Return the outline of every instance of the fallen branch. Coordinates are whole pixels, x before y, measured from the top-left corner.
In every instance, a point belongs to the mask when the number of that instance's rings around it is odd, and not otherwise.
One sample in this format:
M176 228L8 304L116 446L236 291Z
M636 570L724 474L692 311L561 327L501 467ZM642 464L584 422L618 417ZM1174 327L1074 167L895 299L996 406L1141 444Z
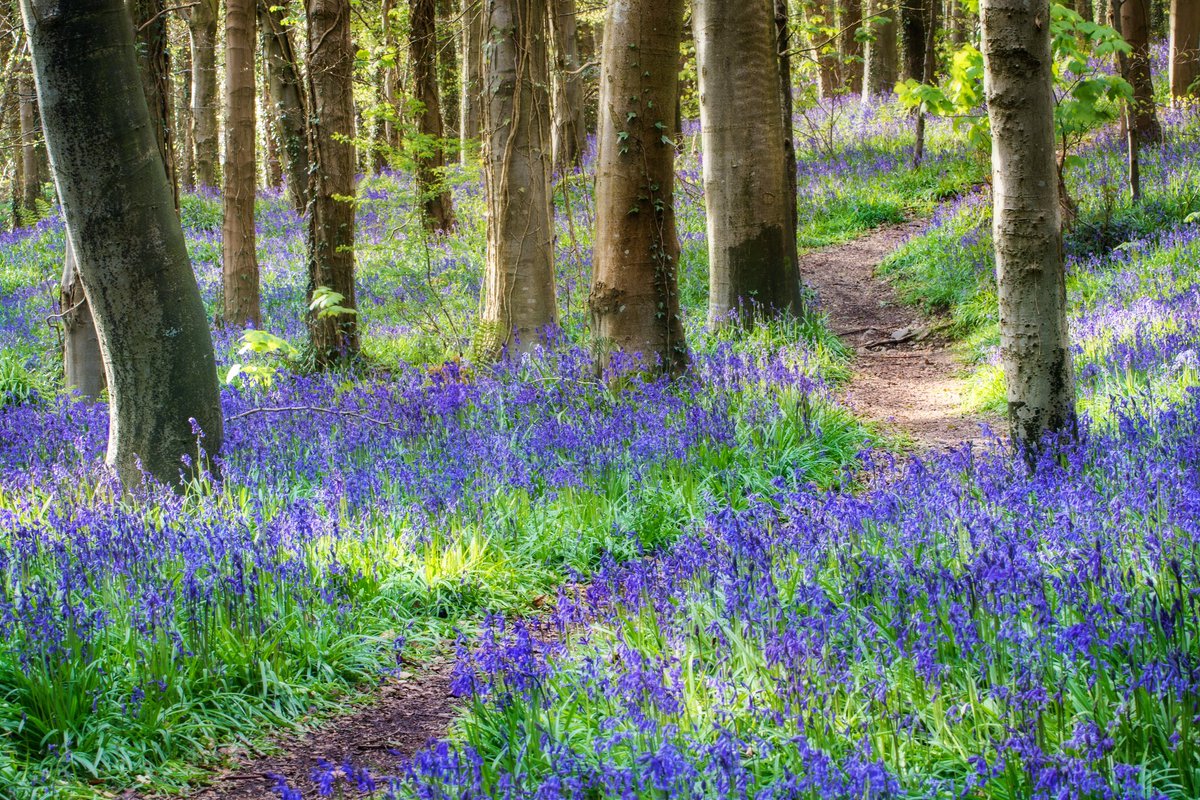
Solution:
M377 419L358 412L314 406L286 406L284 407L264 407L254 408L226 418L227 422L238 420L258 414L271 413L301 412L303 411L321 413L356 418L377 425L397 430L402 429L393 423Z

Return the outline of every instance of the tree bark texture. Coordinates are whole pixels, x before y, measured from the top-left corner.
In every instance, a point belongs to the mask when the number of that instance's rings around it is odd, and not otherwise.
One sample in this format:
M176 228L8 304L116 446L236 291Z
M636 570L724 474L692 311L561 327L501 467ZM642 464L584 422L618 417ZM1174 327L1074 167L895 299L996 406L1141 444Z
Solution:
M648 365L673 374L685 370L689 359L680 312L677 282L679 250L674 207L675 143L665 135L678 100L678 68L684 0L612 0L608 6L604 25L598 129L598 160L596 186L596 231L590 306L593 333L602 349L601 367L607 364L615 351L642 358Z
M31 44L44 129L71 242L97 326L110 391L108 460L128 487L140 483L143 472L173 485L184 466L181 459L197 452L193 423L205 432L204 447L211 456L219 453L223 432L215 360L204 307L190 263L173 195L142 86L130 18L121 0L24 0L22 4Z
M455 140L459 138L459 117L461 81L458 46L459 38L456 25L457 8L458 0L437 0L436 30L437 34L437 54L436 58L439 89L440 109L442 113L443 128L446 139Z
M455 222L452 198L444 179L445 165L444 145L445 135L441 110L437 64L436 0L409 0L410 24L409 54L413 98L416 102L416 120L419 137L413 144L415 167L415 181L426 227L432 231L446 232L454 228Z
M354 144L353 69L354 51L351 39L351 10L349 0L307 0L308 61L308 107L311 113L309 128L311 166L310 173L308 292L310 304L318 287L324 287L342 296L340 307L351 310L357 309L354 276L355 207L349 198L355 197L356 157ZM323 368L341 360L358 358L360 343L356 313L324 314L312 310L308 321L316 365Z
M576 0L550 0L552 7L555 53L553 127L552 132L555 169L561 173L581 165L587 146L584 112L583 76L578 41Z
M1120 21L1119 30L1132 49L1127 58L1126 78L1133 88L1133 93L1131 121L1137 132L1139 141L1149 144L1162 142L1162 129L1156 113L1150 61L1150 17L1149 10L1150 0L1123 0L1120 6Z
M789 219L791 224L790 241L796 241L798 218L798 167L794 131L794 102L791 60L791 31L789 19L789 0L774 0L774 17L781 106L782 130L785 156L784 169L789 207Z
M865 49L864 79L863 98L892 93L897 80L897 13L893 3L888 0L869 0L872 19L868 22L873 38L867 42Z
M1170 85L1172 97L1177 99L1196 95L1200 76L1200 3L1195 0L1172 0L1170 20Z
M60 286L60 310L64 332L64 383L66 390L89 400L98 399L107 388L104 363L97 331L91 310L88 304L72 246L68 237L62 278Z
M793 314L800 312L801 299L794 226L794 207L788 179L773 0L748 0L736 6L721 0L695 0L693 15L699 77L710 280L709 325L718 326L736 318L749 323L756 313Z
M171 81L171 72L164 0L130 0L134 16L137 49L143 84L151 118L151 122L172 190L175 207L179 208L177 169L175 161Z
M198 185L212 187L219 186L218 99L216 49L218 26L218 0L198 0L196 5L184 10L188 27L192 67L191 106L191 135L194 147L195 179Z
M255 0L226 0L225 27L225 162L223 188L223 281L224 319L227 325L261 327L261 317L254 212L257 183L257 152L255 46Z
M863 43L856 37L862 23L863 0L840 0L839 23L841 29L840 44L840 53L842 65L839 84L853 94L861 94L863 84Z
M23 74L18 82L18 109L21 143L19 156L22 162L21 203L23 211L21 223L31 224L39 217L38 202L42 197L43 186L49 179L41 153L42 139L34 82L31 74Z
M550 194L551 161L549 152L550 122L547 0L487 0L488 16L484 75L483 155L488 212L488 238L481 321L473 348L479 359L495 359L506 348L511 352L525 352L542 342L544 332L558 323L554 266L554 233Z
M307 102L298 59L289 27L284 24L286 9L274 6L271 0L260 0L257 11L264 52L264 65L275 125L272 132L283 161L289 196L295 209L302 214L309 205L310 161Z
M486 0L463 0L461 16L462 58L462 85L460 91L460 121L461 153L465 164L471 150L470 144L480 138L482 123L482 102L481 98L486 14L483 4Z
M1073 364L1068 342L1060 208L1057 179L1048 0L985 0L981 3L982 45L986 74L986 99L993 133L994 233L997 262L1002 357L1006 376L1009 419L1014 442L1034 452L1045 432L1070 428L1075 420Z
M188 191L195 190L195 149L192 126L192 113L191 90L192 62L189 48L182 48L180 69L176 72L178 84L176 91L175 111L176 149L179 168L178 172L181 189Z

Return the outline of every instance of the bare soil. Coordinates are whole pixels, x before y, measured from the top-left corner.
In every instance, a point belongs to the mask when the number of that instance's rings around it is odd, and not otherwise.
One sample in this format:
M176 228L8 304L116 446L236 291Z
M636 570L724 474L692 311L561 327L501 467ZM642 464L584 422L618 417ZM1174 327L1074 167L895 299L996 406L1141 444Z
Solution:
M875 273L879 264L921 226L918 221L883 227L857 240L803 255L800 266L802 279L816 293L818 308L827 314L832 329L854 350L853 377L845 391L845 401L854 411L882 426L884 430L909 438L915 450L923 452L948 448L969 441L984 442L981 424L998 425L995 418L965 415L962 411L965 387L963 367L946 337L939 332L947 323L901 303L889 281Z

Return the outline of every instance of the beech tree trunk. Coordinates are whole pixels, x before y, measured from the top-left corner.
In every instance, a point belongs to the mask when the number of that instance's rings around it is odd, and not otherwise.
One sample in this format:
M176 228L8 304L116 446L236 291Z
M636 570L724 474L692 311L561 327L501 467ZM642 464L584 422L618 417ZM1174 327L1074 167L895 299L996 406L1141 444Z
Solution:
M555 50L553 146L555 169L561 173L581 165L586 149L582 66L578 45L576 0L551 0L552 7Z
M39 217L38 202L41 198L43 185L48 179L44 168L44 162L39 151L41 144L41 134L34 82L31 74L23 74L18 82L18 111L21 140L19 156L22 162L21 180L21 204L23 211L21 222L26 225L33 224Z
M834 14L835 10L834 0L812 0L807 7L808 22L813 33L812 46L816 48L814 55L817 59L819 92L822 98L829 98L835 96L839 90L837 70L838 64L838 57ZM748 8L745 13L751 13Z
M483 360L499 358L503 351L526 352L542 342L546 331L558 325L554 263L554 232L550 193L551 163L548 148L550 137L550 111L546 0L488 0L488 46L485 51L483 141L483 157L487 198L488 238L481 321L472 350Z
M1048 0L981 0L982 45L986 74L986 99L993 134L994 222L1002 354L1007 386L1008 411L1013 441L1030 453L1035 453L1044 433L1072 428L1075 418L1073 365L1068 341L1061 224L1053 114L1054 105Z
M797 158L794 131L794 103L791 61L791 33L789 21L789 0L774 0L776 46L781 106L782 131L785 157L784 172L787 188L787 201L789 205L790 241L796 241L798 219L798 197Z
M897 25L895 4L886 0L870 0L870 13L874 17L869 23L873 38L867 42L865 51L863 99L893 92L897 79Z
M215 187L219 185L218 101L216 57L218 0L198 0L197 4L183 10L188 26L192 69L191 102L191 136L194 148L195 180L199 186Z
M924 83L924 70L926 47L928 6L936 5L941 0L903 0L900 9L900 27L903 43L903 69L901 75L902 80L912 79Z
M255 0L226 0L225 27L225 163L223 189L223 266L224 320L228 325L261 328L261 317L254 212L257 183L256 86L255 61Z
M413 98L416 102L417 127L421 138L414 143L415 181L421 204L426 227L432 231L445 232L453 229L455 223L452 199L444 178L445 165L444 146L445 133L442 120L437 69L437 52L436 7L435 0L410 0L410 29L409 52Z
M794 213L787 173L773 0L748 0L735 6L723 0L695 0L693 15L699 76L710 279L709 323L712 328L729 322L733 316L749 324L757 312L794 314L800 312L801 296L793 221Z
M64 382L66 390L89 400L98 399L107 388L104 363L97 331L78 270L73 248L68 235L62 278L60 286L60 310L64 332Z
M44 129L69 232L88 300L94 312L110 390L108 460L127 487L141 483L143 472L171 485L195 469L197 439L193 425L204 431L203 445L211 456L220 452L223 430L215 360L204 307L189 259L170 184L143 91L131 20L121 0L22 0L25 23L30 38ZM185 467L183 457L192 455L191 468Z
M144 89L156 140L172 190L175 208L179 209L177 170L174 145L170 59L169 55L164 0L131 0L134 17L136 42Z
M264 50L264 66L273 113L273 137L282 156L289 196L297 212L304 213L309 201L310 161L307 104L297 56L289 27L283 24L287 10L273 5L272 0L260 0L257 9Z
M347 312L337 313L310 311L309 326L316 364L323 368L338 361L358 358L360 343L356 314L354 275L355 207L345 199L355 197L356 159L354 144L353 68L355 52L351 40L351 10L349 0L307 0L308 63L308 107L312 110L309 128L311 166L308 248L308 298L311 303L318 288L325 288L341 296L338 306Z
M1200 78L1200 3L1195 0L1172 0L1170 20L1170 82L1172 98L1179 99L1197 94L1197 83Z
M840 85L853 94L861 94L863 86L863 46L857 35L862 23L862 0L840 0L840 10L839 23L841 27L840 50L842 64Z
M1119 30L1132 49L1127 58L1127 68L1125 77L1133 87L1133 94L1131 120L1140 142L1155 144L1162 142L1162 130L1156 112L1150 62L1150 27L1149 0L1122 0L1119 10Z
M641 358L647 365L674 374L686 369L688 353L680 312L677 283L679 248L674 210L675 153L673 141L662 134L669 127L678 101L678 66L684 0L612 0L608 6L604 25L598 129L599 150L596 185L596 231L591 292L589 298L593 333L602 349L601 367L607 366L614 351Z
M178 174L181 188L186 191L195 189L195 150L192 126L191 78L193 72L190 49L184 48L181 54L182 63L177 73L177 82L175 108L175 130L179 134L176 138L177 161L179 165Z
M461 30L463 54L462 59L462 85L460 91L460 116L461 158L465 164L471 150L470 144L480 139L482 123L482 104L481 100L484 44L487 23L483 0L463 0Z

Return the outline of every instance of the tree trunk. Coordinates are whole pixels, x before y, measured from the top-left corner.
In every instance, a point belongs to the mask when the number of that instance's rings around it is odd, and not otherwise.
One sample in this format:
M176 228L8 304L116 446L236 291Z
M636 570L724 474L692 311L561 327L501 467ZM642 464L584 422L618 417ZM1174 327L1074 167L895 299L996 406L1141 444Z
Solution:
M43 161L39 152L42 137L38 117L36 94L32 74L23 74L18 83L19 100L18 100L21 143L19 157L22 161L21 204L23 210L22 219L23 224L33 224L39 217L38 202L42 197L43 185L48 179L43 170Z
M308 270L309 274L308 295L310 307L318 289L325 288L341 297L335 307L345 310L337 313L313 309L308 320L316 364L322 368L339 361L357 358L360 348L354 279L355 206L345 198L355 197L356 159L354 144L353 70L355 53L351 39L351 10L349 0L308 0L308 107L312 110L309 128L311 167Z
M89 400L98 399L107 388L105 369L98 336L91 309L88 304L72 247L68 236L62 279L60 287L60 310L64 332L64 383L66 390Z
M940 0L921 0L923 7L919 10L922 14L920 40L922 50L919 66L915 62L915 53L909 52L906 59L909 63L909 69L916 71L913 77L921 83L931 84L936 82L937 59L936 41L939 21L939 8ZM916 110L915 129L915 141L913 163L915 168L919 168L924 160L926 140L926 113L921 107ZM916 44L906 39L906 46L911 48ZM917 36L914 31L913 38Z
M903 68L901 76L902 80L912 79L918 82L925 82L924 71L927 30L927 7L936 4L940 0L903 0L900 9L900 28L903 44Z
M273 5L272 0L259 0L258 17L263 40L264 64L275 119L278 124L273 132L283 160L289 196L296 210L302 214L309 204L310 161L307 105L298 60L289 28L283 24L288 10Z
M661 132L669 124L678 100L678 65L684 0L611 0L604 24L598 130L599 149L596 186L596 234L591 294L589 298L593 335L602 347L601 367L608 365L613 350L641 358L651 366L673 374L684 370L689 360L680 312L677 283L679 251L674 208L675 144Z
M1006 378L1009 416L1013 441L1033 454L1045 432L1072 428L1075 419L1073 366L1067 331L1061 221L1057 182L1051 178L1056 172L1052 70L1048 0L983 0L981 4L982 44L986 73L986 98L993 135L994 222L1002 354Z
M863 84L863 45L856 35L862 24L862 0L840 0L840 14L839 23L841 27L840 52L842 64L842 76L840 85L853 94L861 94Z
M1092 21L1092 9L1090 0L1074 0L1074 10L1086 21Z
M281 156L278 132L280 128L278 114L271 99L269 77L267 73L264 47L259 90L259 112L262 118L263 146L265 163L264 168L266 186L274 190L282 189L286 186Z
M455 20L457 0L437 0L437 64L440 106L443 116L443 128L445 138L453 141L459 138L459 119L461 75L458 54L458 39Z
M195 149L192 124L191 76L193 71L190 49L184 47L181 54L182 62L176 92L177 100L175 104L176 114L175 130L182 134L176 140L180 188L189 192L195 188Z
M164 0L130 0L133 13L138 54L145 94L150 113L151 122L172 190L175 207L179 209L178 185L174 147L170 59L169 55Z
M224 322L232 326L261 327L258 266L255 247L254 208L257 184L257 151L255 45L255 0L226 0L225 27L225 161L223 191L223 266Z
M839 89L837 78L838 57L834 13L835 9L834 0L812 0L806 8L808 25L812 35L812 46L816 48L814 54L818 68L818 87L821 98L830 98L836 95Z
M1132 113L1131 117L1139 140L1148 144L1156 144L1162 142L1162 130L1156 113L1151 71L1150 52L1149 0L1122 0L1120 7L1119 30L1132 49L1127 58L1127 68L1125 77L1133 87Z
M699 77L710 280L709 327L725 324L734 316L749 324L756 312L798 314L801 304L796 245L793 233L794 206L789 196L774 12L773 0L751 0L735 6L721 0L695 0L693 15Z
M194 147L195 177L197 185L211 187L219 186L218 113L216 52L218 0L198 0L197 4L183 11L188 25L192 67L191 100L192 104L191 135Z
M871 13L874 17L869 23L873 37L866 45L863 94L864 99L892 92L897 81L897 33L896 10L888 0L870 0Z
M1197 95L1197 82L1200 77L1200 3L1195 0L1172 0L1170 24L1170 78L1172 100Z
M790 53L791 47L791 30L789 22L789 0L774 0L774 17L781 103L782 130L785 156L784 173L787 186L787 201L789 205L790 241L796 241L798 219L798 197L797 158L794 133L794 96Z
M486 23L483 5L484 0L462 0L462 86L460 90L460 118L461 156L464 164L469 156L471 143L480 139L482 120L482 103L481 99L483 64L483 55Z
M578 44L576 0L551 0L552 5L555 51L553 148L555 169L561 173L581 165L586 149L586 133L584 119L583 78Z
M436 0L410 0L410 30L409 53L413 98L416 104L417 126L420 137L414 144L415 182L420 198L425 225L430 231L445 232L452 230L455 223L453 205L449 189L445 182L444 130L441 112L437 68Z
M140 80L133 26L121 0L80 0L66 5L50 0L23 0L46 136L69 235L98 330L111 397L108 460L127 487L139 484L144 473L174 485L182 471L194 472L197 443L194 425L204 431L203 445L211 456L219 453L223 432L215 359L202 299L190 263L170 184ZM192 456L191 469L181 459Z
M488 0L488 47L485 52L483 151L488 211L488 241L481 322L473 348L479 359L495 359L505 350L525 353L543 341L545 331L558 325L554 263L554 233L550 194L551 163L548 152L550 119L546 0Z

